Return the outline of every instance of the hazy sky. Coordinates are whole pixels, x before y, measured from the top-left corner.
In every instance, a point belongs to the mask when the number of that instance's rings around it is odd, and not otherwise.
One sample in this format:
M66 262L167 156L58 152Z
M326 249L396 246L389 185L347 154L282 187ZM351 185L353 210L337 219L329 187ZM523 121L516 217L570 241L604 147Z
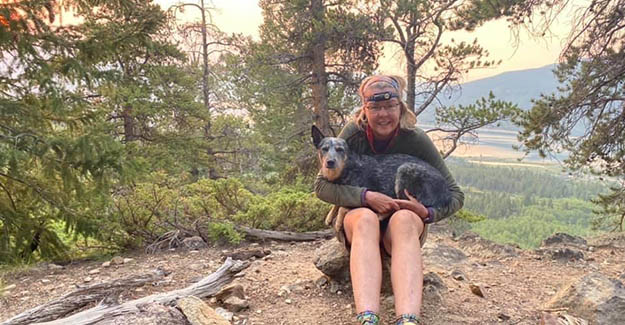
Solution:
M464 81L474 80L498 74L506 71L519 70L541 67L556 62L561 51L563 40L567 35L565 23L569 23L566 13L552 30L552 36L539 39L532 39L522 32L518 47L515 46L514 39L504 20L489 22L473 33L461 32L447 35L448 39L452 37L456 40L472 41L476 37L480 44L489 51L491 59L503 61L497 68L483 69L471 72ZM262 22L262 14L256 0L213 0L212 2L217 9L213 13L213 22L223 31L229 33L241 33L258 38L258 27ZM401 55L392 55L397 51L387 46L384 58L381 63L380 72L403 74L404 70L401 60ZM198 10L189 6L183 14L191 19L199 15ZM176 0L156 0L163 8L167 8L171 5L180 2ZM190 0L190 2L199 3L199 1Z

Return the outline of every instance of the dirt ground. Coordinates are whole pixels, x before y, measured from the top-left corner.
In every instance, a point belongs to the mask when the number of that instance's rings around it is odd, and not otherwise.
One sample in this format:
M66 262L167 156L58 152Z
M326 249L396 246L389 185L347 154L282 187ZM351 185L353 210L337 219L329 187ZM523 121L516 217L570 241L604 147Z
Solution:
M122 302L160 292L168 291L188 286L216 270L222 263L224 254L247 246L262 247L271 250L271 254L252 263L235 282L243 285L250 308L235 314L234 324L354 324L355 313L351 288L326 285L320 286L322 274L313 266L314 252L323 242L293 243L247 243L237 247L204 249L197 251L166 251L151 255L139 253L122 256L133 260L121 265L102 267L102 261L78 261L57 270L45 265L2 275L5 286L13 287L0 298L0 321L56 298L79 287L151 271L158 267L172 272L164 280L126 292L122 296ZM506 251L481 239L467 240L454 240L445 230L431 232L424 248L426 253L424 273L432 272L440 277L446 288L426 294L422 314L426 324L538 324L545 304L562 286L590 272L599 271L612 278L622 278L625 267L625 251L622 247L598 242L588 251L584 251L584 259L573 262L552 260L534 251L522 251L508 247ZM441 247L452 247L463 251L469 257L459 262L440 260ZM389 324L393 317L392 296L383 293L381 300L383 324ZM482 288L485 297L479 297L469 289L470 283ZM296 285L297 289L285 294L281 288ZM452 273L463 273L466 279L456 280Z

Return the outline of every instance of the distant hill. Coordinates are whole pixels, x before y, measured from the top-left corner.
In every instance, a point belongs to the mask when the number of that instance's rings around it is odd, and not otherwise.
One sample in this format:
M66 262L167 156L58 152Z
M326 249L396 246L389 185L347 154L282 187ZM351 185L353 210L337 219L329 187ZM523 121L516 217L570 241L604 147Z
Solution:
M453 105L468 105L473 103L480 98L488 96L490 90L498 99L512 102L518 104L521 109L528 110L532 107L531 100L539 98L541 94L549 94L557 91L558 83L552 71L556 66L552 64L540 68L506 72L495 76L482 79L461 84L461 89L452 93L450 97L439 98L442 105L448 106ZM434 120L434 115L435 107L431 107L418 118L424 123L432 123Z

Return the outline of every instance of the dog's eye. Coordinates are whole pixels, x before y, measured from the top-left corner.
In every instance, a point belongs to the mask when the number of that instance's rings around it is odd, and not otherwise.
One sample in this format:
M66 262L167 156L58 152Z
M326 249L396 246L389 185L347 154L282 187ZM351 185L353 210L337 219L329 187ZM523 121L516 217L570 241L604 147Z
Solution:
M338 152L344 152L344 148L340 147L337 147L336 150Z
M328 147L323 147L320 149L324 152L327 152L328 151Z

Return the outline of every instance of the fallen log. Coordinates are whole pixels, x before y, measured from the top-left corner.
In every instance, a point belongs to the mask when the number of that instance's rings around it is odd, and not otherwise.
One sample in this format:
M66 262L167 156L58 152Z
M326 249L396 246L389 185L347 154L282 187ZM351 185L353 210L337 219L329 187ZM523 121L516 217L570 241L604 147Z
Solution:
M19 314L2 323L2 325L30 324L36 322L50 321L67 315L92 303L98 302L108 297L113 296L124 290L140 287L148 283L153 283L165 276L165 272L158 270L148 274L136 275L104 283L97 284L78 289L63 296Z
M141 306L153 304L157 304L169 306L174 304L178 299L189 296L195 296L200 298L204 298L212 296L219 292L220 288L225 284L231 281L235 275L248 266L250 262L234 260L228 258L220 268L198 282L188 287L181 289L152 295L123 303L119 305L109 305L103 302L92 308L80 312L65 318L47 322L36 323L43 325L58 325L65 324L82 325L93 324L126 314L132 314L139 313ZM13 320L8 320L6 324L32 324L32 321L26 322L8 322Z
M247 236L259 239L267 240L288 241L312 241L322 239L328 239L334 236L334 231L330 229L330 230L303 232L276 231L256 229L243 226L235 226L235 230L245 233Z

